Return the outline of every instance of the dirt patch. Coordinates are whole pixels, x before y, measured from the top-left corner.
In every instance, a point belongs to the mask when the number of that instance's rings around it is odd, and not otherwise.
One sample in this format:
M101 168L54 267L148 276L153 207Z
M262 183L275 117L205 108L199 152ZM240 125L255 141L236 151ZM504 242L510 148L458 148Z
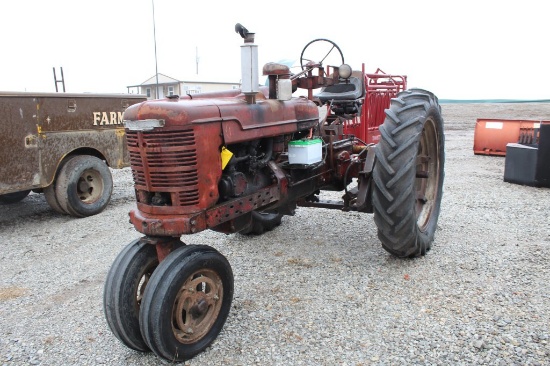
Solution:
M6 288L0 288L0 301L4 301L24 296L28 291L29 290L25 288L15 287L8 287Z

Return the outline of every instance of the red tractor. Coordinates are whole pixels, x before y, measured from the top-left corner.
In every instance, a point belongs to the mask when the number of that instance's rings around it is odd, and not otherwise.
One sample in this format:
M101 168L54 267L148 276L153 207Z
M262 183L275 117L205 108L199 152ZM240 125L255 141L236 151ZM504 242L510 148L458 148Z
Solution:
M301 70L295 73L279 62L263 65L263 75L267 76L267 86L259 86L257 51L253 35L237 23L236 30L245 39L241 47L242 67L242 89L171 97L161 100L152 100L127 107L124 115L137 207L130 212L130 221L144 236L128 244L115 260L107 277L104 292L104 311L110 329L125 346L138 351L151 351L167 360L180 361L192 358L212 343L222 329L231 309L234 281L232 269L226 258L214 248L204 245L185 245L180 236L210 229L225 233L260 234L279 225L283 215L293 215L297 206L318 207L372 213L383 248L396 257L414 257L424 255L432 245L439 215L444 175L444 140L443 121L437 97L422 89L403 90L388 102L384 123L377 128L380 138L376 145L349 133L364 110L367 90L365 69L355 71L345 63L339 47L327 39L314 40L305 47L300 58ZM337 202L320 199L320 191L343 191L342 201ZM310 51L324 47L323 54L311 58ZM297 88L307 91L307 96L295 97ZM329 56L337 58L334 63L328 63Z

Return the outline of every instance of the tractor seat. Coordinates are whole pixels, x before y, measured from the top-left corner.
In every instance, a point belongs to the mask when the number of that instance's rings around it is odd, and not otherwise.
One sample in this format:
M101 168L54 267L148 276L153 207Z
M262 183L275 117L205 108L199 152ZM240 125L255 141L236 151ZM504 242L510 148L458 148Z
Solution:
M266 63L263 67L263 75L290 75L290 71L288 66L280 63L270 62Z
M323 104L328 101L333 100L337 101L350 100L355 100L363 97L364 93L364 87L362 82L360 78L353 76L349 78L349 82L345 83L345 82L332 85L323 88L319 94L315 95Z

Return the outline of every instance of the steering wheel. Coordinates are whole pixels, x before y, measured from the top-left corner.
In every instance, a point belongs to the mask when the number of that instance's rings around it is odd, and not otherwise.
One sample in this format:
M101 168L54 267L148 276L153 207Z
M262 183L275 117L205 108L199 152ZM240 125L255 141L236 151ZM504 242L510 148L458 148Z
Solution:
M320 38L312 41L307 44L302 51L300 58L300 63L302 70L306 70L308 67L308 63L313 63L323 67L323 64L339 67L338 66L344 64L344 59L343 54L339 47L332 41Z

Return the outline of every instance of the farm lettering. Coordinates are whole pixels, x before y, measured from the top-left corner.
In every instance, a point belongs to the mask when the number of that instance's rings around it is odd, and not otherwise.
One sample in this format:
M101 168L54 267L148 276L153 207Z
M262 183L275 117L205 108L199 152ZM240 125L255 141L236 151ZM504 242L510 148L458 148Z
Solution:
M93 112L93 124L94 126L109 125L115 125L122 124L122 120L123 112Z

